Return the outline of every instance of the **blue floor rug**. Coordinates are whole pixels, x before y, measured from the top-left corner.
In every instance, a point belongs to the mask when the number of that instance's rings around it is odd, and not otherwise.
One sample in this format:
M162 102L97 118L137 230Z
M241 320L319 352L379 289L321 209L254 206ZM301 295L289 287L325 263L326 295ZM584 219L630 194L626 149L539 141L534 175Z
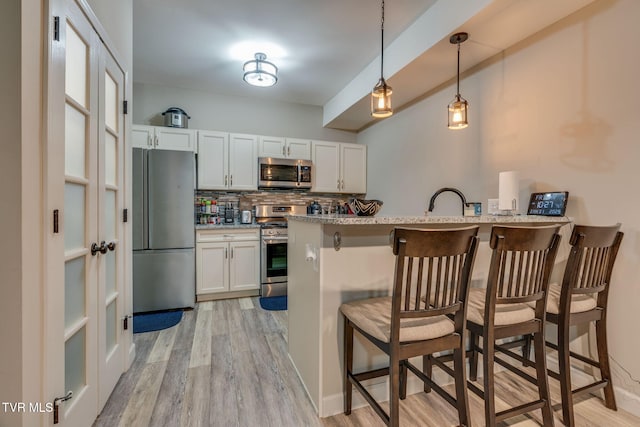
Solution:
M268 310L274 311L287 310L287 295L283 296L269 297L264 298L262 297L259 299L260 305L263 309Z
M182 310L177 310L175 311L170 311L150 313L145 313L135 314L133 318L133 333L141 333L155 331L169 328L179 323L182 317Z

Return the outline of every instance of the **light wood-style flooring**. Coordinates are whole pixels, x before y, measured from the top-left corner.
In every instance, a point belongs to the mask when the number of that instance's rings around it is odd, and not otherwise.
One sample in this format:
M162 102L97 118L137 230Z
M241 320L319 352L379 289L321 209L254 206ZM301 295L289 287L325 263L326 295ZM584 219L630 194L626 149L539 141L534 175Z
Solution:
M222 426L256 427L347 426L384 426L382 422L370 407L355 409L350 416L340 415L319 419L288 357L287 348L287 311L266 311L260 308L258 298L243 298L199 303L193 311L186 311L181 322L176 326L165 330L134 335L137 354L133 365L121 378L102 412L93 427ZM401 404L401 425L435 427L457 425L457 415L451 407L434 393L409 395ZM591 397L576 403L577 426L593 427L614 426L640 426L640 419L620 410L616 412L606 409L599 398ZM521 380L507 372L497 374L496 387L499 405L514 404L531 390ZM471 414L474 426L484 426L483 401L469 392ZM510 424L524 427L541 425L541 416L534 412L532 418L520 417L510 420ZM550 380L556 412L556 425L561 426L557 381Z

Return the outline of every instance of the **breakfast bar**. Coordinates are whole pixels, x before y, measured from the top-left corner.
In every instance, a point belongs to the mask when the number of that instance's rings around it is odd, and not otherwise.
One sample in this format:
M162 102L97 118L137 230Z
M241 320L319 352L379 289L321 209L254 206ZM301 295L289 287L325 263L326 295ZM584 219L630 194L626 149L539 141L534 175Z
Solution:
M451 228L479 225L480 242L472 278L472 286L482 287L486 279L490 256L488 238L492 225L541 225L561 224L562 240L556 263L562 263L568 256L569 217L519 216L423 216L361 217L350 215L290 215L289 220L288 262L289 268L288 303L288 341L290 357L320 417L327 417L343 411L342 364L343 320L338 309L342 303L354 300L389 295L394 274L394 258L390 245L390 234L395 227L430 228ZM353 367L367 369L386 366L387 358L373 346L361 342L356 338L354 345L357 349ZM384 400L388 389L385 380L370 384L373 395ZM413 393L423 388L410 380L408 384L408 392ZM362 403L355 395L354 408Z

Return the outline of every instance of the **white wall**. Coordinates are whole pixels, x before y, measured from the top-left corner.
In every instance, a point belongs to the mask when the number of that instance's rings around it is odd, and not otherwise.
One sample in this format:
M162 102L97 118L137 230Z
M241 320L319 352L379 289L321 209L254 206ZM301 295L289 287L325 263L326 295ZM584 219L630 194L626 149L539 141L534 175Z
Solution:
M130 70L132 69L133 41L133 13L131 0L86 0L106 31L119 56L118 60L124 63L123 65Z
M635 44L640 38L637 18L640 14L640 2L633 0L605 0L595 3L499 55L461 81L461 94L470 101L470 125L466 130L450 131L446 128L446 106L455 93L455 87L449 87L359 134L357 141L368 145L368 197L382 199L385 203L381 214L422 214L432 193L440 187L451 186L461 189L469 201L481 201L485 210L487 197L497 197L498 172L513 169L521 171L521 203L526 206L531 191L568 190L570 194L567 213L577 223L602 225L622 222L625 236L614 273L609 305L609 342L615 385L634 394L617 393L618 401L640 413L640 342L633 337L640 320L640 234L640 200L634 191L640 180L640 128L637 78L640 74L640 59ZM438 201L436 205L451 203L459 209L455 196L448 196L449 200Z
M356 134L322 127L322 107L299 104L267 101L243 97L234 97L203 91L198 91L138 83L133 84L133 123L159 125L163 124L161 113L170 107L181 107L192 117L189 121L189 128L278 136L327 140L343 142L355 142Z

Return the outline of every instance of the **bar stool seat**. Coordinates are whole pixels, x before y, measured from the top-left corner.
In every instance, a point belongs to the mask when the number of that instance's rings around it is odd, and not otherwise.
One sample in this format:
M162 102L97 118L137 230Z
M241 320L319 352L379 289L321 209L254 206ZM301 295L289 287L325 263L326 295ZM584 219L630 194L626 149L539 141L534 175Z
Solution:
M339 309L355 326L382 342L389 343L391 338L391 311L392 297L382 297L365 300L361 300L343 304ZM454 322L445 315L428 318L408 319L402 319L400 323L400 342L406 342L435 339L455 332Z
M526 304L496 304L495 309L495 316L494 325L498 326L511 325L534 320L535 316L535 310ZM484 320L486 303L486 290L475 288L469 291L468 309L467 316L467 320L478 324L482 324Z
M597 305L597 299L591 295L585 294L577 294L572 297L570 307L570 313L579 313L588 311L594 309ZM560 313L561 285L555 283L550 284L547 305L547 313L558 314Z

